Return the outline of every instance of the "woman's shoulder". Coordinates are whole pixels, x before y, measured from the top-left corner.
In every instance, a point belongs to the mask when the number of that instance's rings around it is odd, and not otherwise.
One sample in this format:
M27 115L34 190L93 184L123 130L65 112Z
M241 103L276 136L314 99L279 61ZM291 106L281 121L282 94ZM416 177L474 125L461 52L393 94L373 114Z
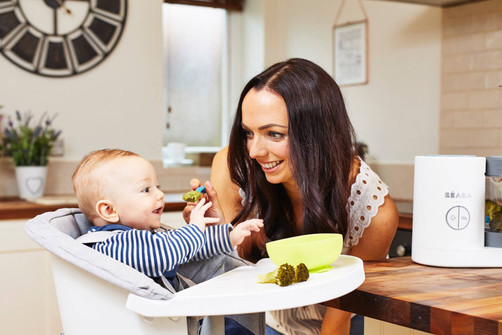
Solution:
M353 163L350 180L351 180L351 191L350 198L361 198L366 202L370 201L377 202L379 206L383 203L383 199L389 192L389 188L381 179L375 171L359 157L355 157L357 161Z
M227 222L230 222L237 214L240 210L241 206L241 197L239 194L239 187L232 181L228 165L228 147L224 147L218 152L213 159L210 179L213 186L217 191L220 204Z
M222 160L226 161L228 154L228 146L227 146L225 147L224 147L217 152L214 157L214 160Z
M355 184L354 183L355 181L357 176L360 172L361 164L362 161L359 156L355 156L352 162L351 168L349 176L349 185Z
M354 246L358 244L359 238L363 235L363 231L370 226L370 224L378 215L381 206L385 203L389 193L388 187L372 169L361 159L357 157L357 162L354 162L351 175L351 189L348 203L349 207L349 233L345 242L346 247Z
M214 157L212 162L211 173L211 181L214 185L214 182L218 183L221 181L225 181L230 179L230 173L228 167L227 159L228 155L228 147L224 147L216 153Z

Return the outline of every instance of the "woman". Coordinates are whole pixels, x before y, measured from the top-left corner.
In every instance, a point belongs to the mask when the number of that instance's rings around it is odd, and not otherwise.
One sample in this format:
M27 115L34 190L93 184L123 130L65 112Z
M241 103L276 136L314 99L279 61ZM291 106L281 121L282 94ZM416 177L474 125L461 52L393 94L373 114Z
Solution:
M227 221L237 224L251 217L258 217L264 220L265 228L245 241L238 250L241 257L254 262L266 256L265 242L303 234L325 232L338 232L344 235L344 253L353 255L365 260L385 259L397 227L398 217L396 209L386 186L379 178L355 153L355 137L338 85L323 69L311 62L303 59L291 59L272 66L252 79L245 87L240 98L230 137L230 145L215 156L213 163L210 183L205 185L218 191L219 204ZM291 334L348 334L350 329L350 313L319 305L292 310L273 312L274 318ZM210 198L215 198L214 192L210 190ZM197 180L191 187L199 186Z

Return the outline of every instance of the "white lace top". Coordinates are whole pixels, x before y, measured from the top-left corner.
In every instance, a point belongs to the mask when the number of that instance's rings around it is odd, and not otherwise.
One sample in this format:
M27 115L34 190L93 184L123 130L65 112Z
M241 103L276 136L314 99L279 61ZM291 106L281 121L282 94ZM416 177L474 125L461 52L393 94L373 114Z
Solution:
M353 185L351 187L351 193L348 200L349 212L349 227L347 235L344 240L344 248L342 252L346 254L351 247L357 245L363 234L365 228L369 226L372 218L376 215L380 206L384 203L385 197L389 193L388 186L382 182L378 175L360 158L361 163L360 170Z
M354 183L351 187L351 193L348 200L349 212L349 225L347 234L344 239L344 245L342 253L347 254L353 246L357 245L365 230L371 223L371 219L377 214L379 208L384 202L385 196L389 193L388 186L382 182L378 175L360 158L361 165L359 172ZM270 312L274 320L267 320L267 324L284 334L297 335L304 335L319 334L325 310L325 306L320 304L297 308ZM278 325L270 323L276 321ZM243 192L239 192L242 198Z

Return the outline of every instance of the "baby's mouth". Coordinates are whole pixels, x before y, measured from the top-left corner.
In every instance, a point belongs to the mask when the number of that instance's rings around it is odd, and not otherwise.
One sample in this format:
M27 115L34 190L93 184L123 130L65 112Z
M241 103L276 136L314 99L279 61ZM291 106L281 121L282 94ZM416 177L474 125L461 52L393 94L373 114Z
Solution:
M158 208L153 211L154 214L162 214L164 206L162 206Z

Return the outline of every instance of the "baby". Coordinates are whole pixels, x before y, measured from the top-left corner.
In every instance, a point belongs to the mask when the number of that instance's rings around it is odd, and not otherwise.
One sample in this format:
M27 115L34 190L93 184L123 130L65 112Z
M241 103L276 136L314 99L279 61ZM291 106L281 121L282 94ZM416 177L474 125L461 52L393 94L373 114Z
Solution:
M77 167L72 177L73 185L80 209L94 225L83 238L82 243L91 243L92 248L120 261L156 280L162 277L162 283L169 288L169 284L176 290L183 289L175 279L178 265L194 260L208 258L218 254L228 254L254 231L259 231L263 225L262 220L254 219L242 223L234 228L229 224L218 224L219 218L203 217L212 204L203 198L191 212L189 224L178 229L160 231L162 214L164 206L164 194L159 188L157 175L154 168L147 160L132 152L114 149L105 149L92 152L85 156Z

